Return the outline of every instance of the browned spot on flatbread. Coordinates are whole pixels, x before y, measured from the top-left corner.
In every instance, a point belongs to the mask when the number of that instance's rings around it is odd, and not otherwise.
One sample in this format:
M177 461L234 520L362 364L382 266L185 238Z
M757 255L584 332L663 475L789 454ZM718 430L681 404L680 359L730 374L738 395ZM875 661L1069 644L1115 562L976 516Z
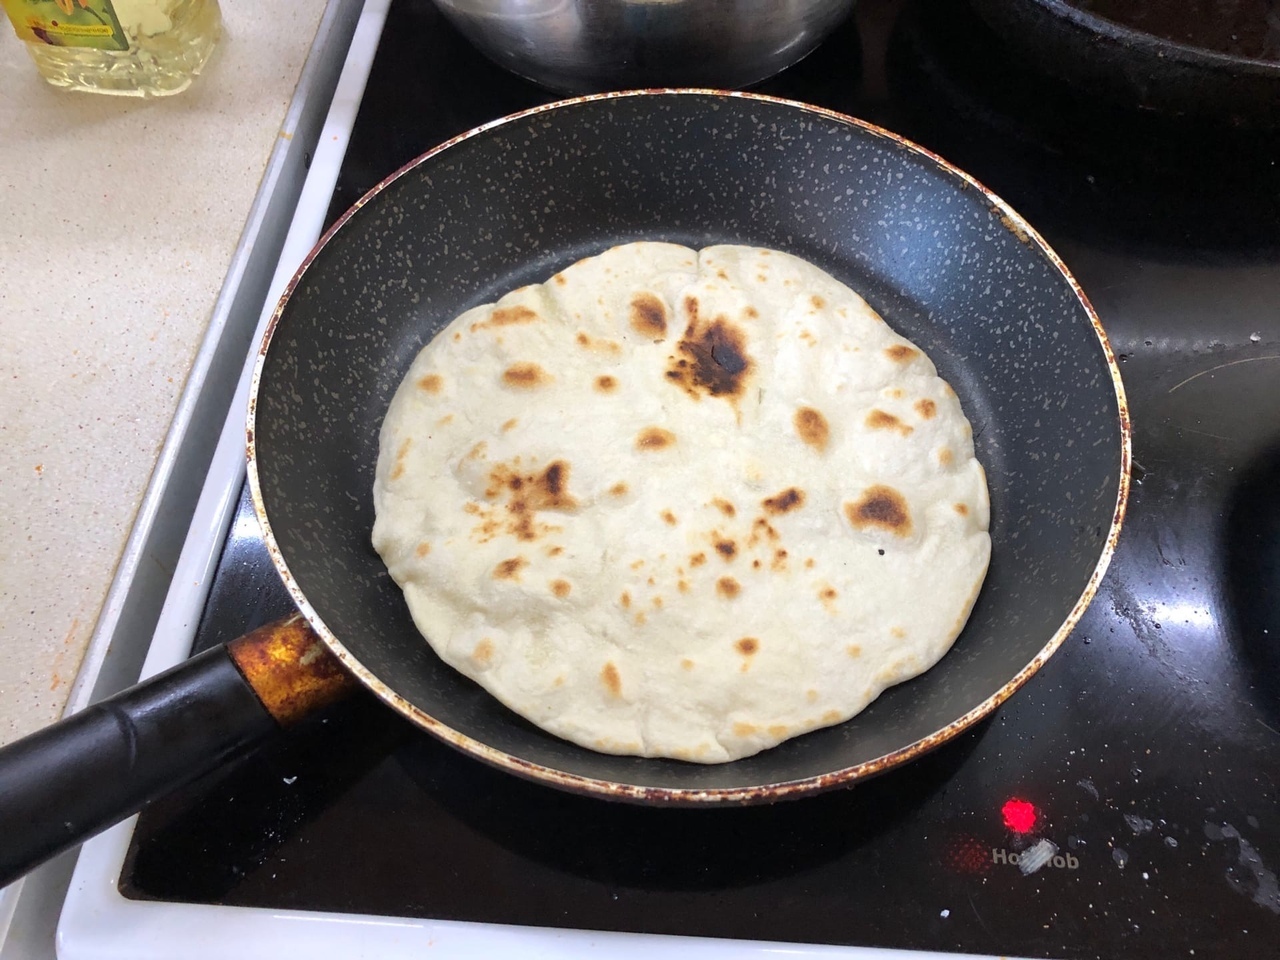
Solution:
M502 508L492 507L487 514L477 510L467 511L482 513L483 522L476 532L484 543L502 531L524 541L532 541L557 528L538 522L536 516L539 511L553 511L570 512L577 509L579 503L568 492L569 463L557 459L540 472L525 473L514 469L513 464L499 463L491 469L488 486L484 493L487 500L494 501L505 495L508 500Z
M926 398L921 398L915 402L914 407L922 419L932 419L936 414L936 404L933 400Z
M420 558L426 557L431 552L431 543L424 541L417 545L415 552L416 556Z
M785 549L776 549L771 562L771 568L775 571L782 571L786 568L788 553Z
M570 595L572 587L568 581L561 579L557 579L550 582L550 586L552 591L555 596L562 599Z
M911 361L919 353L914 348L905 344L895 344L885 349L884 353L891 360L898 363L906 363Z
M548 556L556 556L563 553L563 547L557 545L546 548L546 552Z
M716 591L722 598L729 599L735 598L741 591L741 586L738 581L731 577L722 577L717 582Z
M652 604L655 609L662 609L664 605L664 599L660 596L654 596L651 601Z
M563 274L557 274L552 277L553 282L560 286L566 285L567 281Z
M873 485L865 490L859 501L844 504L846 517L855 529L875 528L887 531L901 537L909 536L913 528L908 506L902 494L895 489L885 485Z
M747 547L754 547L764 539L775 541L779 540L780 536L775 528L763 517L757 517L753 523L752 529L747 541Z
M492 578L518 581L520 578L520 572L523 567L528 565L528 560L520 555L500 562L494 569Z
M631 302L630 325L635 332L655 340L665 337L667 330L667 309L660 299L651 293L645 292L636 295Z
M838 592L832 587L828 585L820 589L818 596L824 601L834 601L838 596Z
M753 569L761 569L762 564L759 558L757 558L752 561L752 565Z
M482 329L502 327L539 321L540 317L534 310L522 305L517 306L495 309L487 319L473 323L470 329L474 332Z
M758 319L759 313L757 309L751 306L747 306L744 310L744 315L750 319Z
M748 737L753 735L759 730L755 725L748 723L739 721L734 723L732 730L734 735L740 737Z
M677 519L671 510L664 510L660 515L664 522L673 526L677 524Z
M689 658L682 658L681 663L681 667L686 670L691 670L695 667L695 662Z
M861 646L855 643L846 646L846 652L850 657L855 658L859 657L862 652Z
M939 464L945 467L950 466L954 459L952 451L948 448L943 447L938 453L937 456Z
M602 682L611 694L616 697L621 697L621 680L619 672L614 663L610 661L606 663L602 669L600 674Z
M745 656L751 656L758 652L760 646L759 639L752 637L743 637L736 642L735 646L740 653Z
M722 498L715 498L710 502L727 517L732 517L736 515L736 509L732 503Z
M774 515L785 513L803 506L805 499L804 492L793 486L779 493L762 501L762 505L766 512Z
M443 378L438 374L428 374L417 380L417 386L424 391L430 394L438 394L441 390L443 386Z
M613 391L617 388L618 382L616 378L610 375L602 375L596 378L594 386L597 391L604 393L608 393Z
M700 399L704 395L722 398L734 403L744 393L746 383L754 369L754 363L747 353L745 332L721 315L707 322L698 317L698 302L690 296L685 301L685 310L689 320L685 333L677 345L677 354L669 357L669 365L665 375L670 382L682 388L691 398Z
M961 516L967 516L969 512L968 506L964 503L955 503L953 509L954 507L955 512Z
M716 539L713 546L726 562L731 561L735 558L738 551L736 542L730 539Z
M631 605L632 601L629 591L625 591L621 594L619 602L624 609L629 609Z
M472 653L472 659L477 663L481 665L487 665L492 662L494 651L493 643L490 639L484 638L477 644Z
M406 467L405 460L412 444L412 438L406 438L401 444L396 454L394 466L390 475L390 480L397 480L404 474Z
M521 362L512 365L503 372L502 379L506 385L519 389L534 389L550 383L553 379L545 370L535 363L527 362Z
M635 444L637 449L647 451L654 451L663 449L676 443L676 435L663 427L651 426L641 430L636 439Z
M647 620L646 614L642 611L640 611L635 614L634 621L635 625L640 626L644 625Z
M809 557L805 559L804 565L806 569L811 569L815 566L815 561L813 557Z
M690 587L689 581L680 578L677 583L677 588L680 593L686 593L689 591Z
M716 271L716 276L723 280L728 280L729 278L726 272L722 267Z
M621 353L621 346L618 342L602 338L593 338L584 332L579 332L575 339L578 345L588 350L614 355Z
M786 739L790 733L790 726L783 724L774 724L767 727L768 733L773 737L779 740Z
M706 563L706 554L702 552L698 552L690 557L690 567L697 567Z
M624 481L619 481L612 486L608 491L612 496L619 497L624 496L629 490L628 486Z
M516 418L512 418L502 423L501 430L504 432L508 432L518 424L518 420Z
M906 631L900 627L896 626L890 629L890 635L897 639L902 639L906 637Z
M825 450L829 440L829 425L823 414L814 408L808 407L801 407L796 412L793 419L794 426L797 433L804 442L821 452Z
M817 295L813 295L811 298L811 303L815 310L823 310L826 306L826 301L821 297Z
M841 720L842 716L840 712L833 709L824 712L821 719L824 724L833 724Z
M903 436L908 436L915 429L902 421L894 415L874 407L868 414L864 424L871 429L896 431Z
M810 702L816 702L819 698L819 694L817 690L813 689L806 690L806 699Z

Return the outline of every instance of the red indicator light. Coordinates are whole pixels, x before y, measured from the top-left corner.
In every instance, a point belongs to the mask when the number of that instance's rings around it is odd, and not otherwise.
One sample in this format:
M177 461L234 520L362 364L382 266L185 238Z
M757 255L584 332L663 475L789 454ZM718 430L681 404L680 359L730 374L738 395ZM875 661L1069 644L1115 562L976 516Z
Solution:
M1001 808L1004 825L1009 829L1017 833L1027 833L1032 831L1035 827L1038 817L1035 806L1027 801L1016 799L1008 799Z

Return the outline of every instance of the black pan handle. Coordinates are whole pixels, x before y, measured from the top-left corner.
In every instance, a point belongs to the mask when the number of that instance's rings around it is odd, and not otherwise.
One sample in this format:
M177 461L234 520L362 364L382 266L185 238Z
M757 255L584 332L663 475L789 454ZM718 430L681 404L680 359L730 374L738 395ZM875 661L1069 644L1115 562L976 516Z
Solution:
M246 635L229 646L210 649L139 685L89 707L60 722L0 749L0 888L54 856L136 812L152 800L207 773L270 734L280 723L291 721L347 692L355 683L298 616Z

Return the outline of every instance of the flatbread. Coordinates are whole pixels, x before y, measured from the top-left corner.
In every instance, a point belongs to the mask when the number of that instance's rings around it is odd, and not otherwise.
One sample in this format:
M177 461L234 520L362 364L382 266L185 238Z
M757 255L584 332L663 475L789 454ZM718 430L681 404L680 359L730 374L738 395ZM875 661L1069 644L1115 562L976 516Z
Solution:
M922 351L893 331L856 293L801 258L765 249L720 245L697 252L679 245L643 242L619 246L457 318L420 352L390 405L379 439L373 543L404 593L415 622L440 657L518 713L553 734L598 751L714 763L744 757L810 730L847 720L890 686L932 667L965 625L989 563L989 493L958 398Z

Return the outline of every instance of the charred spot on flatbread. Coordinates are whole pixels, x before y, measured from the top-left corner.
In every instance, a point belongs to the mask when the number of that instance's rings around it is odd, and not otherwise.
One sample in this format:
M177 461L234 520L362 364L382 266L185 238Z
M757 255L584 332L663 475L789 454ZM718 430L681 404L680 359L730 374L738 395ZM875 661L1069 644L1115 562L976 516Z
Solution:
M553 378L538 364L530 362L521 362L509 366L502 374L503 383L511 387L519 389L532 389L544 386L552 382Z
M762 501L762 506L767 513L776 515L786 513L803 506L805 501L805 495L803 491L795 487L790 487L777 494Z
M665 337L667 330L667 310L661 300L653 294L645 292L636 295L632 300L630 306L630 326L636 333L654 340L659 340Z
M533 310L523 305L517 305L511 307L495 309L486 320L478 321L470 326L473 332L488 328L502 327L533 322L540 320L540 316Z
M904 422L896 416L874 407L868 414L864 422L868 428L876 430L890 430L906 436L912 433L914 428Z
M919 355L919 351L912 347L905 344L895 344L885 349L884 353L888 358L896 363L904 364L909 362Z
M900 492L888 485L875 485L866 489L857 501L846 503L844 507L846 517L855 530L880 529L901 537L909 537L914 529L907 502Z
M829 440L830 430L826 417L819 411L811 407L805 406L796 410L793 418L793 422L796 432L803 442L821 452L825 451Z
M636 438L635 445L638 450L647 451L658 451L674 445L677 441L674 433L662 427L650 426L641 430Z
M676 346L677 353L668 359L667 379L695 399L708 396L734 401L741 397L755 365L747 352L747 339L744 331L722 315L707 321L699 316L698 301L690 296L684 303L688 324L684 334Z

